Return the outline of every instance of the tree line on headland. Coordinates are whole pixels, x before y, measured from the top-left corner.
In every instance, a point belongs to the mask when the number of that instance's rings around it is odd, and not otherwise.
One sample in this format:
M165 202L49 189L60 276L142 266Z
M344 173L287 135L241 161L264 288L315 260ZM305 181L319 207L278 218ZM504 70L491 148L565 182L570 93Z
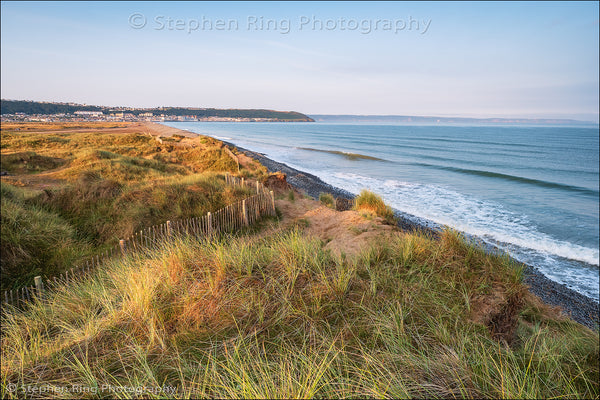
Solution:
M198 118L212 117L231 118L256 118L273 119L285 121L303 121L312 122L313 119L301 113L292 111L280 111L261 109L226 109L204 108L170 107L141 108L125 107L115 107L99 106L71 103L43 102L15 100L9 100L1 99L1 115L21 113L29 115L36 114L52 115L53 114L72 114L78 111L98 111L106 114L125 111L136 116L140 114L151 113L154 115L175 116L194 116Z

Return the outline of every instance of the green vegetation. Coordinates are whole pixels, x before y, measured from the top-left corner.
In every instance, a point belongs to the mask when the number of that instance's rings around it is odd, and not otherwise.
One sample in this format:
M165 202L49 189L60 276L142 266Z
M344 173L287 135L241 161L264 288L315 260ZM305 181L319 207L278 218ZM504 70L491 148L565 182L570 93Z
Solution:
M298 112L286 111L280 111L260 109L230 109L196 108L168 107L148 109L137 109L117 110L111 107L80 105L74 105L62 103L49 103L30 101L21 101L7 100L1 99L1 114L8 114L23 113L28 115L35 114L72 114L77 111L101 111L105 114L117 111L127 112L136 115L143 113L151 112L155 115L178 116L215 117L238 118L268 118L293 121L314 121L305 115Z
M35 300L21 310L3 306L1 329L0 395L4 398L211 398L370 397L393 398L425 397L518 398L599 398L598 333L561 316L529 293L522 282L522 268L507 256L491 255L451 230L434 239L422 233L403 233L387 228L357 256L338 255L308 233L318 229L318 221L300 216L281 227L273 218L239 232L212 238L180 237L115 260L67 285L50 286L43 300ZM169 219L184 218L215 210L251 194L249 189L225 186L222 171L237 172L238 164L217 140L176 136L160 141L143 134L43 133L2 128L2 166L14 174L1 179L2 288L31 284L33 275L54 275L140 229ZM364 190L355 200L357 210L392 221L394 215L379 196ZM264 178L264 167L240 162L240 176ZM293 202L296 196L282 182L280 194ZM349 227L357 239L368 228ZM321 193L320 203L331 204L334 198ZM108 389L141 388L135 394ZM46 389L42 394L23 391L27 388Z
M0 159L0 168L4 171L12 173L35 173L53 169L61 166L64 164L64 160L57 158L43 156L31 151L26 152L21 152L3 155Z
M136 397L281 398L406 397L545 398L598 398L598 335L572 321L549 316L547 309L534 301L521 283L521 270L506 257L488 255L452 232L443 232L440 242L418 234L396 234L366 250L358 258L337 258L323 248L323 243L295 230L250 237L242 236L213 241L184 240L168 243L152 252L113 262L77 284L51 291L46 301L2 317L2 398L32 397L8 388L49 383L58 387L92 387L88 392L47 393L48 397L64 398L132 396L105 391L101 387L173 387L177 392L141 392Z
M2 139L2 169L17 175L2 177L2 271L1 286L3 290L30 284L36 275L52 276L93 255L101 254L108 248L137 231L169 220L202 215L209 211L214 211L249 195L251 190L225 186L222 171L237 172L237 164L215 139L197 138L182 144L183 137L174 137L159 143L153 138L142 134L109 134L93 132L77 133L39 133L6 130L3 124ZM262 172L257 166L250 171L242 169L248 175Z
M132 122L3 122L1 129L3 132L7 132L11 131L16 132L48 131L67 130L92 129L124 128L131 126Z
M370 191L363 189L359 195L355 199L355 209L359 211L364 211L372 213L382 218L386 221L390 223L394 223L395 219L393 211L390 206L386 205L382 198L378 195Z
M327 207L335 209L335 200L331 194L329 193L320 193L319 196L319 202Z
M34 277L41 274L56 275L61 272L83 256L91 252L91 248L86 241L78 239L75 229L69 222L56 213L49 210L32 202L31 194L23 189L1 182L1 234L0 249L2 256L1 273L2 290L13 286L17 287L32 283Z
M0 103L1 105L1 114L13 114L21 112L27 114L48 114L69 113L73 113L76 111L102 111L102 107L96 106L75 106L64 103L53 103L29 101L7 100L2 99Z

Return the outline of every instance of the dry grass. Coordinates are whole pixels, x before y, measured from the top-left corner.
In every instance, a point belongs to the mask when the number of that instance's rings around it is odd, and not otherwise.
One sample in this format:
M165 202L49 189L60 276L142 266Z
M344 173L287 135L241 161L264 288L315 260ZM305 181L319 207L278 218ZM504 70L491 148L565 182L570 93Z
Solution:
M395 221L393 211L390 206L386 205L382 198L378 195L365 189L363 189L359 195L355 199L355 204L354 208L357 210L372 213L382 218L390 223L394 223Z
M50 383L57 386L78 385L95 388L99 393L69 393L48 397L114 397L105 385L148 388L173 387L177 392L156 394L144 389L139 397L222 397L247 398L373 397L394 398L421 397L534 398L559 397L598 398L598 339L595 333L570 321L533 312L520 280L520 269L507 258L487 255L452 232L445 232L440 243L419 234L396 234L353 259L337 258L324 250L321 242L296 230L259 237L226 238L213 242L192 240L169 243L151 253L116 262L76 286L57 290L45 301L25 311L5 315L2 326L2 397L23 396L22 392L10 393L7 388ZM488 317L478 318L473 304L487 296L502 296L505 302L487 311ZM517 321L504 327L504 336L498 336L489 322L506 311ZM519 308L502 307L513 299L523 302Z
M327 193L320 193L319 198L319 202L327 207L336 209L335 208L335 200L331 194Z
M598 334L565 318L558 317L528 294L521 281L521 268L507 257L488 254L453 231L445 231L437 241L421 234L394 233L386 235L353 258L326 250L324 242L309 235L308 223L287 231L277 230L254 236L225 236L211 241L194 238L180 239L112 263L73 284L52 288L44 302L35 302L24 310L3 309L1 331L0 395L4 398L191 398L429 397L522 398L599 398ZM137 226L177 215L193 215L247 195L243 189L226 188L217 169L233 167L231 156L210 138L158 141L142 134L100 135L87 132L42 134L2 131L2 153L35 152L36 156L64 159L59 169L33 174L25 173L17 179L38 179L33 187L53 178L60 183L46 190L10 186L2 179L2 239L18 232L8 250L19 256L17 244L31 243L31 250L21 245L23 252L50 254L62 243L85 252L85 243L100 247ZM366 192L359 208L385 217L388 209L378 196ZM44 393L27 391L27 387L45 389ZM113 391L129 387L134 393ZM243 169L245 176L258 170ZM23 220L29 228L18 229Z
M3 122L1 126L1 131L45 131L68 130L91 129L100 129L123 128L130 127L138 124L127 122Z
M25 192L2 203L3 272L12 271L2 275L2 289L12 288L29 282L35 274L50 276L71 267L75 260L101 253L121 239L148 226L163 223L168 220L202 215L248 196L249 190L225 188L222 172L238 173L238 164L218 141L209 137L186 138L176 135L162 139L162 143L146 133L147 126L131 124L93 123L58 124L2 124L2 170L11 174L2 178L3 190L17 193L21 187ZM23 231L20 221L27 221L27 229ZM248 176L260 170L257 166L250 174L242 167Z

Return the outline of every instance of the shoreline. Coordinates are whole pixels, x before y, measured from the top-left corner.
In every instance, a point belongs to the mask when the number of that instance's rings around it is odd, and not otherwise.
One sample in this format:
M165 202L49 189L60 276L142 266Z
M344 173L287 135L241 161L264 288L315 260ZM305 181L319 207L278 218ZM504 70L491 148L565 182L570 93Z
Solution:
M540 298L543 302L552 306L558 306L562 308L563 312L575 321L597 331L599 324L599 316L600 304L594 300L546 277L534 266L525 264L523 283L528 287L530 292ZM221 140L225 144L234 147L246 155L259 161L271 173L280 171L286 174L288 183L296 188L301 190L311 197L318 199L320 193L325 192L337 197L351 199L355 196L348 191L329 184L312 174L298 170L283 163L271 159L260 153L238 146L233 143ZM409 218L407 214L394 209L401 230L421 230L435 235L437 231L437 224L412 216L414 220Z

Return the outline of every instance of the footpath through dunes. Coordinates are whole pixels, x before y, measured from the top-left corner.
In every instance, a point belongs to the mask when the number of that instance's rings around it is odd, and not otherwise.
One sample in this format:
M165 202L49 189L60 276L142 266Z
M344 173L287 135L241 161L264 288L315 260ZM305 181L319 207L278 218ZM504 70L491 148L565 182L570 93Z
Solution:
M448 233L444 232L433 235L423 230L421 234L408 230L401 230L399 226L393 225L369 210L358 210L337 211L303 195L297 188L294 200L286 199L280 189L276 205L281 214L283 227L300 227L304 235L319 239L323 244L325 249L331 252L334 257L338 257L353 259L371 249L376 248L381 244L396 240L411 241L415 239L414 235L421 236L431 243L448 240ZM598 319L589 314L589 309L579 298L571 298L571 303L577 307L579 312L574 314L572 309L564 310L555 304L545 304L540 298L546 300L549 296L535 292L540 288L535 285L533 293L529 292L526 285L531 287L533 279L528 276L520 290L520 298L513 298L505 283L497 282L490 286L491 290L484 294L479 294L470 299L470 310L472 321L492 326L497 334L506 338L514 334L520 313L528 307L532 307L548 317L563 321L570 318L593 329L598 329ZM557 291L556 286L544 281L540 283L546 287L545 292ZM510 261L508 268L521 269L520 263ZM506 264L498 268L507 268ZM483 248L476 251L483 252ZM443 243L438 243L442 248Z
M2 395L8 398L43 398L48 392L26 393L20 389L49 384L54 388L94 388L88 392L64 391L54 397L81 398L113 397L120 388L140 388L135 397L207 398L334 398L357 397L406 398L540 398L561 397L596 398L598 394L598 342L596 333L565 318L530 296L520 281L519 269L510 259L486 254L448 230L437 239L401 231L366 210L336 211L302 195L280 189L276 202L282 219L253 234L241 232L213 240L172 240L153 252L113 261L96 273L2 320Z
M526 266L524 277L524 282L529 286L529 290L541 299L544 303L561 308L564 312L576 321L593 329L598 329L600 321L600 311L598 302L575 291L564 285L551 280L544 275L534 266ZM355 196L346 190L335 187L323 181L318 177L291 167L285 164L271 159L262 154L237 146L238 151L253 159L259 161L270 173L281 172L287 175L287 183L297 191L304 193L313 198L318 198L321 193L330 193L337 199L351 200ZM435 234L439 228L436 224L428 224L428 221L421 221L417 219L407 218L401 213L397 211L398 226L405 231L411 231L415 230ZM225 142L234 147L232 143Z
M230 172L274 191L280 218L220 237L199 238L185 235L163 242L153 250L115 258L82 279L48 292L46 298L2 317L1 394L3 398L97 398L123 396L136 388L136 397L202 398L339 398L344 397L417 398L495 398L598 397L598 334L574 322L529 294L522 282L520 266L508 257L489 254L448 230L435 237L401 230L376 214L381 208L366 203L365 209L338 211L324 206L337 204L329 197L312 200L286 182L283 174L268 174L263 168L247 169L234 148L227 152L221 143L204 137L161 136L163 143L140 132L123 149L89 153L99 175L73 181L76 189L37 199L72 200L66 205L80 204L82 193L96 212L97 196L110 196L115 185L106 186L105 177L121 179L114 198L107 197L106 210L127 209L128 213L111 215L99 229L146 227L152 216L164 221L164 213L179 209L179 219L247 194L245 190L232 191L223 183L222 172L199 173L170 168L181 155L179 167L226 167ZM28 207L27 199L5 188L16 206ZM115 168L126 166L141 173L134 176L115 174ZM207 145L211 153L194 152L202 145ZM126 140L128 135L112 135L111 140ZM219 163L206 163L212 153ZM47 253L57 246L55 242L43 249ZM136 214L151 209L158 215Z
M335 256L355 256L380 240L388 238L394 232L398 232L397 228L388 224L381 218L371 213L361 213L352 210L344 211L337 211L323 205L312 199L301 198L293 201L282 199L276 200L276 206L281 211L283 226L295 225L303 228L304 233L319 239L325 243L324 248L331 251Z

